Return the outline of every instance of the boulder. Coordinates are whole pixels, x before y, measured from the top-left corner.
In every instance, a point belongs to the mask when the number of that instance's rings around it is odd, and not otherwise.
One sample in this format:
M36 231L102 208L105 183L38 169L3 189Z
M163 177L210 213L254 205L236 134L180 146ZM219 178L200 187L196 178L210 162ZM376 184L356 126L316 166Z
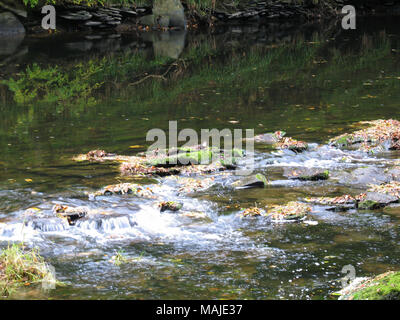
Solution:
M184 13L184 9L180 1L181 0L154 0L153 5L153 14L157 19L161 18L165 19L167 16L169 19L169 27L184 29L186 28L186 21Z
M256 174L254 175L248 176L241 179L232 183L231 185L235 188L253 188L258 187L262 188L266 186L268 184L268 180L267 179L264 175L260 174Z
M155 15L151 14L153 15L146 15L140 18L139 20L139 24L150 27L151 28L155 26L156 26L156 20Z
M304 181L308 181L327 180L329 177L329 171L327 170L322 169L318 168L309 168L303 167L305 168L285 168L284 171L284 176L288 177L290 179L296 179Z
M0 39L3 37L12 37L16 35L23 35L25 34L25 30L22 24L15 15L9 12L2 12L4 13L0 13Z
M370 210L378 209L386 206L391 203L397 202L399 198L393 195L384 193L376 192L367 192L366 196L365 196L364 200L359 203L358 206L359 209Z

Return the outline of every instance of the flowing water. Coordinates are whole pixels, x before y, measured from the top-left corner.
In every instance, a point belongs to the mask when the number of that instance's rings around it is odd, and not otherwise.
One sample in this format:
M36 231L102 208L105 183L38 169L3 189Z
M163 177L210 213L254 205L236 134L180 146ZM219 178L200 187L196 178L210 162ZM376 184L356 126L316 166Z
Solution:
M32 288L23 288L14 298L78 299L332 299L331 293L341 289L342 266L353 264L358 276L369 276L398 268L400 261L400 210L332 212L315 205L308 219L319 223L315 226L302 223L272 224L262 219L241 219L238 214L240 209L255 205L280 204L310 196L336 196L346 193L357 194L365 189L348 181L331 179L321 182L295 182L283 176L284 168L301 166L326 168L334 174L362 167L385 168L400 155L395 152L370 155L354 151L342 151L325 145L329 138L354 129L353 122L385 118L400 119L400 28L393 18L359 19L356 31L343 31L338 23L293 25L288 23L260 26L229 27L214 33L194 32L168 34L102 34L100 39L88 34L55 35L46 37L29 37L17 43L14 53L0 51L0 78L7 81L0 86L0 246L23 241L30 247L38 247L42 255L55 267L57 278L67 285L47 292ZM255 171L265 174L271 182L266 188L233 190L228 184L236 177L225 173L210 174L216 183L209 189L191 194L180 194L172 178L134 179L120 176L117 164L74 162L72 156L99 148L118 154L131 155L147 149L146 134L152 128L168 129L168 120L178 120L178 129L255 129L255 134L283 130L290 136L310 143L310 150L300 154L275 152L261 144L255 144ZM189 217L179 213L159 212L153 200L132 196L88 197L87 193L109 184L132 182L160 187L155 191L159 199L184 202L184 212L197 212L199 216ZM55 204L87 207L106 213L67 227L51 214L51 209ZM109 261L119 251L130 260L118 266ZM25 80L17 83L8 81L18 76Z

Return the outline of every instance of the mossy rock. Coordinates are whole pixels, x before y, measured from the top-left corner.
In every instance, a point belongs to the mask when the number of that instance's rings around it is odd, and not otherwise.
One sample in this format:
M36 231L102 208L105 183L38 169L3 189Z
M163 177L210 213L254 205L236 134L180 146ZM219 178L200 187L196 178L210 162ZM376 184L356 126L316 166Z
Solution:
M348 147L351 143L352 145L352 137L350 135L346 135L339 138L335 141L334 140L333 145L337 146L338 147Z
M288 168L287 170L286 168L284 175L289 177L287 178L291 179L295 179L303 181L312 181L325 180L329 179L330 174L328 170L324 170L316 168L302 168L296 169Z
M208 164L212 162L213 158L214 154L212 151L206 150L202 150L200 151L193 152L179 153L171 156L161 157L163 156L153 159L149 160L146 164L151 166L162 167L167 167L198 164L204 163ZM214 158L217 158L216 155Z
M364 210L373 210L377 209L382 208L392 203L398 202L398 197L393 195L379 192L367 192L367 193L363 201L362 201L358 204L358 208Z
M248 176L241 179L232 183L231 186L232 186L236 188L251 188L258 187L262 188L266 186L268 184L268 180L267 179L264 175L259 173L254 175Z
M358 209L363 210L373 210L378 209L383 207L385 206L380 203L375 201L370 200L366 200L361 202L358 204Z
M159 209L160 207L160 212L169 211L176 211L180 210L183 206L183 204L179 202L173 201L163 201L158 204Z
M210 164L216 161L220 161L223 166L228 166L235 165L237 161L236 157L242 157L244 154L243 150L235 149L232 150L231 157L225 158L223 150L221 150L214 148L207 148L203 150L193 151L193 149L187 148L177 148L179 149L168 150L164 153L165 155L156 156L147 160L145 164L151 166L162 167L185 166L203 164Z

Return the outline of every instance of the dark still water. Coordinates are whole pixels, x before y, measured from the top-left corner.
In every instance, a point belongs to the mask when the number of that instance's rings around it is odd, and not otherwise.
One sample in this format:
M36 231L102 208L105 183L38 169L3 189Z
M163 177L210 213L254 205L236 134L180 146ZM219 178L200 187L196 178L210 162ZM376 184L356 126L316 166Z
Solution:
M323 167L333 172L351 171L363 166L382 167L399 156L395 153L373 155L348 153L325 146L329 138L353 129L353 122L380 119L400 119L400 30L397 22L388 18L359 20L356 31L343 31L339 23L301 25L280 24L261 27L253 26L227 28L211 34L202 32L163 34L89 34L55 35L42 38L27 38L0 52L0 244L3 248L11 241L25 241L29 247L38 247L42 255L55 267L57 278L67 285L48 292L28 288L15 294L14 298L108 299L330 299L332 293L341 288L342 266L354 265L358 276L371 276L390 270L397 270L400 262L400 209L389 210L334 212L315 206L310 216L317 224L267 224L263 219L241 219L238 215L240 209L255 205L280 204L310 196L332 196L361 193L361 187L333 179L322 182L293 182L282 175L284 167L299 166ZM98 148L124 155L132 155L147 149L146 134L152 128L168 129L169 120L178 120L178 129L254 129L256 134L284 129L288 136L307 141L314 148L300 155L274 152L256 144L256 172L265 174L271 182L267 188L232 190L222 174L209 175L217 182L211 189L189 195L178 195L173 181L167 178L134 180L121 176L115 163L75 163L71 157ZM182 200L186 212L197 212L196 217L173 213L160 213L151 199L118 196L92 200L85 195L108 184L131 182L162 185L161 198ZM99 222L88 222L79 226L64 227L48 215L56 203L114 212ZM109 261L118 251L129 260L119 266ZM341 161L345 156L358 161Z

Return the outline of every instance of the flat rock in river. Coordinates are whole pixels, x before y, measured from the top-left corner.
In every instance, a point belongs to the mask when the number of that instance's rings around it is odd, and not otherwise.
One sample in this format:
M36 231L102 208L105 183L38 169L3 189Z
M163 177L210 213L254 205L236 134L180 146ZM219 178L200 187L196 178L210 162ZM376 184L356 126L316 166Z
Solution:
M370 210L381 208L386 206L391 203L397 202L399 198L393 195L384 193L376 192L367 192L367 193L364 200L358 204L358 208L361 209L372 209Z
M284 171L284 176L288 177L290 179L296 179L304 181L308 181L327 180L329 177L329 171L324 169L318 168L310 168L304 167L302 168L285 168Z
M379 184L386 183L391 181L391 177L385 173L383 168L371 167L365 167L361 168L358 168L351 172L345 172L345 171L333 173L334 179L341 183L345 184L350 185L364 186L365 187L371 184Z
M238 188L245 188L264 187L268 184L268 180L267 179L264 175L260 174L256 174L254 175L248 176L241 179L231 184L233 187Z

